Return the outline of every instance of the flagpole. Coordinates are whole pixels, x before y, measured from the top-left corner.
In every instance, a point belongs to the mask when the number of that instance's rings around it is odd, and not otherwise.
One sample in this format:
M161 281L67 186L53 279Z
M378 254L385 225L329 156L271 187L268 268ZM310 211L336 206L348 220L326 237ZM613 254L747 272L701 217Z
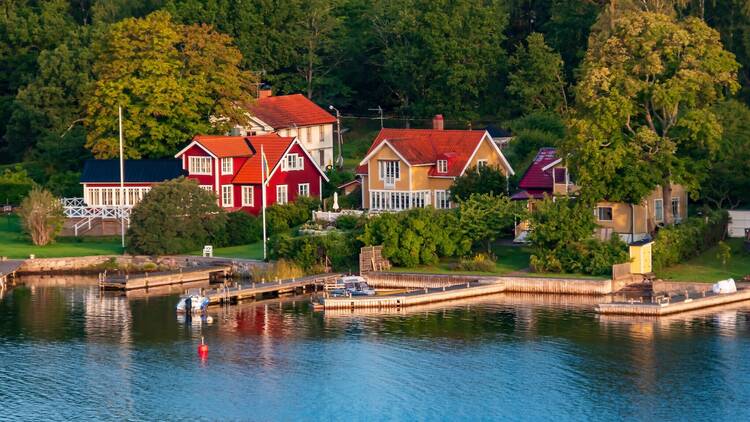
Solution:
M267 245L266 222L266 185L265 176L266 160L263 148L263 145L261 145L261 163L262 185L262 215L263 255L263 259L266 260L267 258Z
M121 246L125 249L125 233L124 210L124 204L125 200L124 191L124 169L123 146L122 112L122 107L118 105L119 125L119 153L120 175L120 195L119 199L121 227Z

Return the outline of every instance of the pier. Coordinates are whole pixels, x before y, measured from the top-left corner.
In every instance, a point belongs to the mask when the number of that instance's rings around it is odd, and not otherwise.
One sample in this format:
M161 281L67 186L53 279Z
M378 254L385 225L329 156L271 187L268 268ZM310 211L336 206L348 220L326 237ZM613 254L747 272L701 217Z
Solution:
M16 271L20 268L24 261L22 260L10 260L4 259L0 261L0 286L5 286L8 280L15 275Z
M748 300L750 300L750 289L747 288L739 290L735 293L721 294L713 294L695 298L687 297L683 300L674 302L670 301L664 301L653 303L642 303L634 301L630 302L606 303L599 304L595 309L596 313L607 315L655 316L661 316L707 308Z
M153 287L165 286L209 280L217 278L224 278L232 272L232 265L221 265L219 266L209 266L181 269L177 271L147 273L135 275L109 275L101 274L99 281L100 288L106 290L122 290L147 289Z
M441 288L427 288L406 293L394 295L324 298L318 307L325 309L351 309L372 308L376 309L391 308L398 308L445 301L493 294L505 291L505 286L503 282L470 281L459 285L445 286Z
M247 299L254 299L259 296L271 294L277 294L311 291L322 291L325 285L342 276L339 274L323 274L299 278L300 279L281 280L270 282L241 284L231 287L223 287L205 292L203 295L209 299L209 304L224 304L235 303Z

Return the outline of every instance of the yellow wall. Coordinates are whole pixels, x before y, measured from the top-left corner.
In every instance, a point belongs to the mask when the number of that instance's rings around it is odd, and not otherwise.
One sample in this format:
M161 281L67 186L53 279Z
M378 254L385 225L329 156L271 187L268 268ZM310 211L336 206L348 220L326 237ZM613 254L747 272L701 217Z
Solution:
M476 167L479 160L487 160L488 164L489 165L500 169L504 175L508 176L508 170L500 157L497 153L495 149L489 142L493 142L486 137L481 142L480 146L476 153L469 163L468 168Z
M398 157L396 153L387 145L385 145L368 161L368 180L370 184L369 188L373 190L380 190L384 189L384 182L379 179L379 170L378 161L383 160L398 160L400 163L400 180L396 180L395 187L391 190L410 190L410 174L409 165Z
M617 233L631 233L633 230L636 233L645 233L652 232L656 226L654 200L662 198L662 191L661 187L657 187L644 201L644 203L633 206L632 208L635 213L634 224L635 222L635 230L631 229L631 205L623 203L603 202L598 203L596 207L605 206L611 206L613 209L613 217L612 221L599 221L597 211L597 224L601 227L606 228L610 228ZM687 216L687 211L688 199L687 192L682 185L672 185L672 197L680 197L680 204L679 217L684 220ZM665 205L665 213L667 205L671 207L671 203Z

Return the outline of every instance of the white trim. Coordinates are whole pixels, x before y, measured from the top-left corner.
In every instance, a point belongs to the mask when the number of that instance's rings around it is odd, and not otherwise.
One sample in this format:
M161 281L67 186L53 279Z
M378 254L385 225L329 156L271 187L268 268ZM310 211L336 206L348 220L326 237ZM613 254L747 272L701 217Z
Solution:
M548 164L542 168L542 171L546 171L553 167L562 162L562 158L559 158Z
M664 210L663 199L661 198L655 198L654 201L654 221L657 222L663 222L664 220ZM661 202L661 218L658 218L657 213L657 207L656 205L657 201Z
M304 153L311 162L315 168L327 183L329 180L325 173L318 164L311 156L307 150L299 141L297 137L294 137L293 141L289 145L282 155L281 154L282 159L279 159L275 165L271 170L267 176L265 183L267 185L271 178L275 172L280 166L284 156L288 153L295 144L299 145Z
M437 173L442 174L444 174L448 172L448 160L446 159L438 159L436 163ZM443 166L445 167L441 168L441 164L445 165Z
M289 200L288 185L284 184L279 184L277 185L276 186L276 199L275 203L283 205L289 203ZM284 202L280 202L279 199L280 195L279 190L282 186L285 193L284 198Z
M219 165L219 161L217 158L215 161L215 186L216 184L215 191L218 193L217 198L217 204L221 205L221 194L220 196L221 189L220 184Z
M220 158L221 166L221 175L231 175L234 173L233 170L233 157L222 157L224 158ZM224 165L225 163L229 163L229 170L225 171Z
M489 143L500 157L503 162L507 166L508 176L516 175L514 171L504 155L492 139L488 132L486 130L483 136L477 144L475 149L467 161L465 166L459 174L459 176L463 175L472 161L474 157L478 151L482 143L487 139Z
M196 145L200 147L202 149L212 157L215 158L219 158L212 153L212 152L207 149L196 140L193 140L191 143L176 154L175 153L175 158L179 157L182 153L183 154L193 146Z
M298 197L300 196L309 197L310 195L310 183L299 183L297 187L297 193ZM301 189L303 186L306 187L306 191L307 191L304 195L302 194Z
M254 207L254 185L241 185L241 205L244 207ZM250 192L250 202L246 201L247 197L246 192Z
M319 198L321 202L323 201L322 192L322 177L319 176Z
M597 221L608 222L613 222L614 220L614 207L610 205L605 205L601 206L597 205L596 208L596 215ZM603 219L600 218L600 214L599 210L603 208L609 208L610 210L611 218L607 220Z
M211 165L213 158L209 156L204 156L192 155L188 157L188 169L189 175L211 175ZM205 161L207 161L206 172L203 171L204 169L198 167L204 167ZM204 161L201 165L197 165L199 161Z
M222 185L221 188L220 192L221 202L222 207L233 207L234 205L234 185L230 184L226 184L228 185ZM227 204L224 199L225 190L228 186L229 190L230 195L229 196L230 202L231 203Z
M359 165L368 164L374 154L375 154L386 145L403 161L410 167L412 166L390 142L386 138L372 151L361 161Z

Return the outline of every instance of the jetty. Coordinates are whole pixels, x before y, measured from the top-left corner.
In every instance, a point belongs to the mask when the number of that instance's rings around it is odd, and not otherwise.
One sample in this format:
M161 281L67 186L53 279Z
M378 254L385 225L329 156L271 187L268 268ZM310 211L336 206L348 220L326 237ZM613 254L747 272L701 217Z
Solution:
M678 300L674 300L657 297L654 302L640 302L633 300L626 302L603 303L596 306L595 311L600 314L607 315L655 316L662 316L691 311L743 301L750 300L750 288L743 288L734 293L718 294L714 294L707 292L701 292L701 296L693 298L688 292L683 296L678 298Z
M14 260L2 259L0 262L0 286L5 286L8 280L13 277L18 270L21 266L25 260Z
M250 299L254 299L268 295L277 295L287 293L303 293L307 291L322 291L325 285L342 276L339 274L321 274L294 279L282 280L268 282L241 284L234 286L226 286L204 292L204 297L209 298L209 305L236 303L243 300Z
M210 281L219 278L224 279L227 275L231 274L232 269L232 265L214 265L180 269L176 271L155 272L132 275L127 274L121 275L114 275L100 274L99 279L99 285L102 290L122 290L127 291L137 289L147 289L153 287L167 286L208 280Z
M342 309L360 309L367 308L374 309L399 308L480 296L498 293L505 291L505 284L501 282L492 282L479 280L437 288L426 288L400 294L377 296L335 297L324 298L321 303L315 305L319 309L331 310Z

